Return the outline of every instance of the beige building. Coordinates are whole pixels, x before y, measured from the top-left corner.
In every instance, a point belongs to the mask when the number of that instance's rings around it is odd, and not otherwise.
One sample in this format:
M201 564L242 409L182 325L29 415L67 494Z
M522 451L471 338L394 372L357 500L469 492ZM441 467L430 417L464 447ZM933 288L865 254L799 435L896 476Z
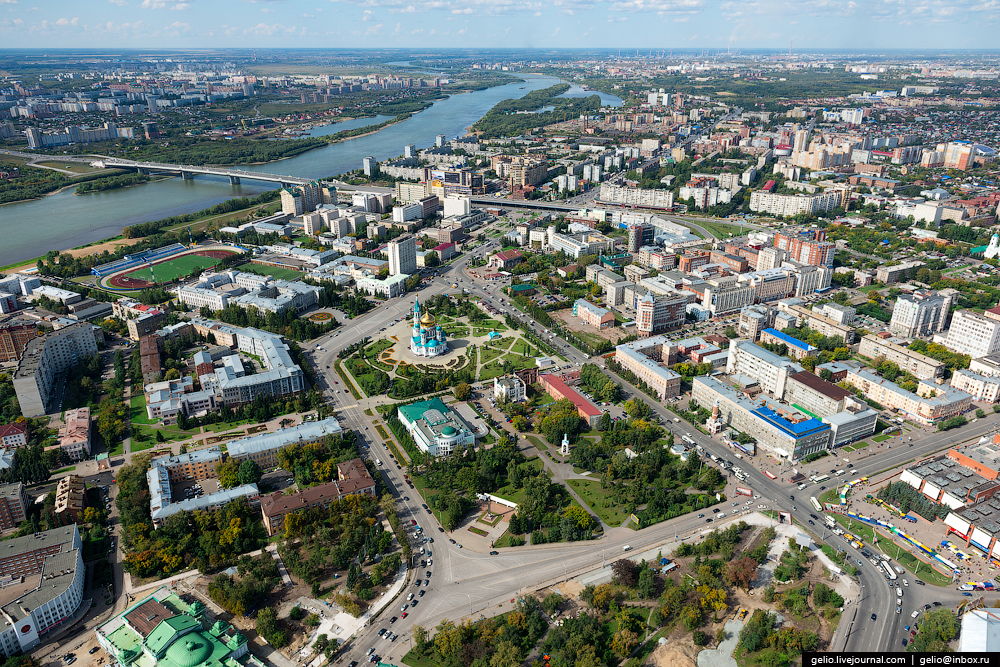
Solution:
M680 395L681 376L668 367L671 357L671 341L665 336L656 336L616 346L615 361L626 370L632 373L658 395L661 401Z
M833 319L802 306L790 306L790 312L799 318L799 321L809 328L820 333L825 336L839 338L847 344L854 343L854 328L840 323Z
M848 372L846 381L862 391L867 399L872 400L886 408L896 410L902 413L909 419L925 425L932 425L941 420L956 416L970 409L972 398L970 394L944 385L932 384L922 381L918 386L918 393L912 393L866 369L856 369Z
M326 508L333 502L341 500L349 496L362 494L374 496L376 487L375 482L361 459L357 458L346 462L337 464L338 478L330 482L309 488L297 493L287 495L277 492L261 499L261 510L264 524L269 537L283 532L285 517L289 514L319 507Z
M925 379L944 378L946 364L915 351L910 350L906 347L870 333L862 337L859 351L860 355L874 360L880 357L897 364L901 369L910 373L919 379Z
M61 478L57 484L54 510L57 518L62 519L63 526L70 523L82 523L85 506L85 484L80 476L71 474Z
M18 527L26 518L26 511L29 505L29 497L23 482L12 483L0 485L0 530L8 530Z

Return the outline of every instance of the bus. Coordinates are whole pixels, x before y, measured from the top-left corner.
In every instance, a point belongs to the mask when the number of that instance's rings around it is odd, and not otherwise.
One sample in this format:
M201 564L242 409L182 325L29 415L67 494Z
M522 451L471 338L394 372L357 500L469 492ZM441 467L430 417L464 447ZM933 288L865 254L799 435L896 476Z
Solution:
M890 580L896 580L897 576L892 567L888 562L883 562L882 565L883 568L887 574L887 578Z
M765 473L764 474L771 479L777 479L777 476L772 473L769 471L765 471Z
M684 434L686 435L682 436L682 441L690 445L694 445L695 444L694 440L690 437L690 434Z
M810 501L815 510L819 512L823 511L823 507L822 506L815 497L810 497Z
M813 477L812 481L816 484L821 484L825 482L830 480L829 475L819 475Z

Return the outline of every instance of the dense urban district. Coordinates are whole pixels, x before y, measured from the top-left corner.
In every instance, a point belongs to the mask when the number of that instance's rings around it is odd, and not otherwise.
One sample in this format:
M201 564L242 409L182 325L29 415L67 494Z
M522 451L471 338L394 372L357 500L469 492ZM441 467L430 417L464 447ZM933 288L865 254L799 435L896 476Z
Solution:
M8 667L81 664L156 667L382 665L489 667L655 665L769 667L800 664L802 652L996 652L1000 553L1000 165L999 66L987 57L575 52L222 52L118 53L0 53L0 202L22 202L72 186L113 206L120 187L152 192L170 178L264 182L267 190L197 210L137 221L103 243L25 257L0 277L0 540L0 648ZM405 143L396 156L367 156L334 175L282 176L283 160L330 144L369 141L390 125L410 123L431 107L499 86L513 91L457 137L439 132L431 145Z

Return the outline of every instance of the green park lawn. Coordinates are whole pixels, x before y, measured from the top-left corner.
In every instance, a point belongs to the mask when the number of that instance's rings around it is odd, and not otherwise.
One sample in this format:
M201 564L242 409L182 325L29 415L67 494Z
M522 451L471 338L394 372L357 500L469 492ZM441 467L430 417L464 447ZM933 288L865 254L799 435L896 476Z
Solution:
M128 273L126 277L152 281L154 274L156 282L167 282L183 276L187 276L197 270L215 266L220 261L214 258L197 255L185 255L154 265L151 273L149 265Z
M270 276L280 280L300 280L304 275L302 272L290 269L254 264L245 264L240 267L240 270L258 274L259 275Z
M566 482L588 505L591 512L595 514L607 525L613 527L619 526L628 518L628 514L621 510L607 491L602 488L599 480L570 479Z

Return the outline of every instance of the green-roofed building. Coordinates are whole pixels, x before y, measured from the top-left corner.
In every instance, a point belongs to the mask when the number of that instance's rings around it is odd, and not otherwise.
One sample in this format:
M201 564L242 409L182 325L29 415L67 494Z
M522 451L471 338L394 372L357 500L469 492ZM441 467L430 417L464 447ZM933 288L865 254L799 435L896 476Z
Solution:
M468 447L475 444L475 434L458 414L448 408L438 397L428 400L422 401L399 407L400 420L406 428L420 449L432 455L449 455L457 449Z
M118 615L95 629L100 646L122 667L263 667L250 653L247 638L224 621L218 620L211 624L205 615L205 605L199 601L187 602L164 586L137 602Z

